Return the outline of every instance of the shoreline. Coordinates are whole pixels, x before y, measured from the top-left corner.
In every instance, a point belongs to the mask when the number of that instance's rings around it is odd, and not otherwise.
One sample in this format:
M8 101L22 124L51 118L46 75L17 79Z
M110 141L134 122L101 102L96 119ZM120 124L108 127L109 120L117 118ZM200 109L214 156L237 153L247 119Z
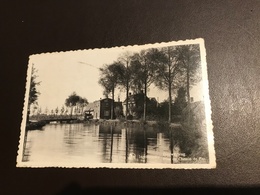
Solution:
M130 120L124 121L117 119L93 119L86 121L82 121L85 123L89 122L90 123L100 124L111 125L123 124L136 125L150 126L153 127L162 125L164 126L168 125L168 122L166 121L148 121L134 120ZM168 126L174 128L178 128L182 126L181 123L172 123Z

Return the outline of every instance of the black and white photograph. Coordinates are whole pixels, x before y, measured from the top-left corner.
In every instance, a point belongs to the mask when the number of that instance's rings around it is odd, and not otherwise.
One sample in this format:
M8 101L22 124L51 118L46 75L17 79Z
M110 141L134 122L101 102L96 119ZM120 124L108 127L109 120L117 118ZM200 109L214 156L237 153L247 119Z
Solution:
M82 50L68 51L34 54L28 55L28 64L27 79L19 147L16 167L26 167L104 168L132 168L161 169L165 168L178 169L209 169L216 168L213 127L211 117L211 110L208 86L207 68L205 43L203 38L141 45L120 46L109 48L97 48Z

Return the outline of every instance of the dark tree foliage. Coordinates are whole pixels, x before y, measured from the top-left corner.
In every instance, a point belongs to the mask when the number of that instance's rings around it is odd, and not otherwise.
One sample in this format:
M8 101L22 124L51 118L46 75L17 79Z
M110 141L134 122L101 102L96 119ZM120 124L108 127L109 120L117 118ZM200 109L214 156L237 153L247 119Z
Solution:
M131 75L129 67L132 60L132 53L130 52L124 52L118 59L118 61L124 65L124 69L121 70L123 70L122 75L122 80L120 81L121 87L122 85L124 89L125 87L126 93L126 113L125 117L126 121L128 119L129 111L128 99L131 80Z
M135 112L139 114L143 110L142 116L145 121L147 113L151 114L151 110L148 111L147 90L149 90L149 86L153 83L160 89L168 91L168 114L164 114L166 110L165 103L160 106L152 109L157 110L161 119L168 115L168 122L171 123L173 115L179 115L186 104L184 100L186 95L187 104L190 104L190 88L200 80L200 59L200 51L198 43L193 45L189 45L171 46L159 48L154 48L143 50L137 53L125 52L118 58L116 62L110 65L106 65L104 68L100 69L101 75L99 82L104 88L104 95L108 96L108 94L112 93L112 99L114 99L114 91L117 85L126 90L126 120L129 113L128 97L130 88L134 94L138 94L143 93L143 105L135 107ZM174 107L173 104L172 98L180 87L182 91L175 100Z
M148 50L143 50L138 53L135 53L132 57L131 66L130 64L131 82L131 89L132 89L134 93L139 93L144 92L143 95L143 120L146 120L147 108L147 103L146 99L147 95L147 91L149 87L154 80L154 75L156 68L154 61L153 62L154 56L154 49L146 49Z
M157 108L158 110L158 104L157 100L153 98L151 99L149 98L147 102L147 119L150 120L156 120L156 119L158 115Z
M170 47L165 47L160 49L155 57L155 61L157 65L156 72L156 78L157 78L155 83L160 89L167 90L169 98L168 99L169 103L168 112L169 112L168 117L168 122L171 123L172 121L172 96L173 90L179 88L180 86L183 82L183 70L180 63L178 61L178 53L176 49L177 48L172 46Z
M29 101L29 107L32 103L33 104L37 103L38 97L40 94L40 93L37 89L36 87L41 83L36 81L37 75L36 76L37 70L32 66L31 80L30 85L29 98L28 103Z
M104 89L103 95L104 94L107 98L110 93L112 94L112 101L113 99L111 106L111 119L115 118L114 117L114 111L113 113L114 107L114 98L115 88L119 85L123 83L123 77L125 73L125 68L123 64L119 62L114 62L113 64L107 65L106 65L102 68L100 68L100 70L101 76L99 80L99 83Z
M201 79L199 76L201 74L197 74L198 71L202 71L199 69L200 65L200 49L198 44L194 44L196 45L187 45L177 46L176 49L177 53L177 57L178 63L180 63L182 67L185 72L185 78L186 80L184 86L186 86L186 88L188 104L190 103L190 87L195 84Z
M169 117L169 111L168 113L169 107L169 101L165 100L166 101L161 102L158 107L157 110L157 116L158 120L163 121L167 120ZM173 105L174 104L170 105L173 106Z
M78 107L82 107L81 108L87 105L88 104L88 100L86 98L82 98L82 97L76 94L76 92L74 92L65 100L65 104L67 107L71 107L71 116L73 112L73 108L76 106L77 106L77 110L79 109Z
M179 89L177 93L177 97L175 99L173 106L174 115L181 115L182 113L182 112L187 105L186 95L186 91L184 87L183 87L179 88Z
M68 107L71 107L76 106L76 105L80 100L81 99L80 96L77 95L76 92L74 92L70 95L69 96L65 101L65 105Z
M205 110L203 102L194 102L187 106L183 111L182 116L183 114L182 121L182 128L180 132L176 133L176 139L180 140L179 145L182 151L183 152L192 157L202 157L208 159L208 150L206 129L205 116ZM187 115L190 115L190 118L188 119Z
M109 95L107 94L113 93L115 89L118 85L122 83L124 72L124 66L122 63L118 62L115 62L109 65L104 65L104 67L99 69L100 71L100 75L99 83L104 89L104 95L107 96Z
M136 119L140 119L141 118L143 114L144 104L144 97L143 93L139 93L134 95L133 94L134 103L135 101L135 105L132 109L131 107L130 110L133 114L134 113ZM146 99L150 99L148 98L146 97Z
M144 121L143 115L144 107L144 94L142 93L137 93L139 94L135 94L131 97L134 101L135 106L129 108L130 112L133 113L135 119L141 119L141 117ZM157 113L157 101L153 99L151 99L146 96L147 112L147 117L151 119L155 119L154 118Z
M32 105L35 104L37 105L37 101L40 94L41 93L37 90L37 86L41 83L39 82L37 82L36 79L38 76L36 75L37 71L34 67L34 65L32 65L32 71L31 73L30 88L28 101L27 118L27 123L29 123L30 110Z

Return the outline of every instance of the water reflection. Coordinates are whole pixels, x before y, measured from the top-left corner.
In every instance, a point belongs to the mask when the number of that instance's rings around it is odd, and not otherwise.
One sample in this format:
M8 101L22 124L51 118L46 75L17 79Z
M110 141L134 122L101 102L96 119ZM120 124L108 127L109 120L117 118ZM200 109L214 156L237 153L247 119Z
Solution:
M151 127L135 126L120 124L122 125L110 125L82 124L54 124L46 125L43 131L36 130L26 132L26 141L24 146L23 161L38 162L60 162L58 161L67 162L105 163L178 163L178 154L180 152L176 146L177 141L174 138L171 131L159 132L155 128Z

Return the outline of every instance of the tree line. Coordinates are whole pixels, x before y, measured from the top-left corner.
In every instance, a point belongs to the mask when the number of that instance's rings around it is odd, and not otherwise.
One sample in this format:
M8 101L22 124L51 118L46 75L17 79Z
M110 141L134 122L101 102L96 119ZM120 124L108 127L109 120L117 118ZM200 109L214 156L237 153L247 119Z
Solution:
M147 92L152 83L159 88L168 92L168 121L172 122L172 102L173 92L181 88L185 89L186 93L187 104L190 105L190 88L200 80L200 51L198 44L184 45L145 49L135 53L126 52L120 55L113 63L104 65L100 70L99 84L104 88L104 95L108 96L110 93L114 102L115 89L118 87L126 91L126 111L125 118L129 113L129 108L128 101L129 91L132 90L135 94L143 92L144 96L143 107L143 119L146 120L147 108ZM111 109L112 111L114 109L112 104Z
M126 115L125 113L126 120L129 113L129 107L128 103L129 97L129 91L132 90L136 94L143 92L144 96L143 101L143 119L146 120L147 110L147 92L152 84L163 90L168 91L168 122L172 121L172 102L173 93L176 93L180 88L185 89L186 93L187 104L190 105L190 88L200 80L200 51L198 44L184 45L145 49L135 53L126 52L121 54L112 64L107 64L100 68L100 77L98 82L104 88L104 95L108 96L110 93L113 99L111 107L112 113L111 119L113 117L115 89L118 87L126 91ZM29 109L32 104L36 104L39 93L35 87L41 83L36 81L37 75L36 76L37 70L32 66L32 72L29 99ZM88 104L87 99L79 96L74 92L65 100L65 104L67 107L71 107L71 114L74 107L81 107L84 105Z

